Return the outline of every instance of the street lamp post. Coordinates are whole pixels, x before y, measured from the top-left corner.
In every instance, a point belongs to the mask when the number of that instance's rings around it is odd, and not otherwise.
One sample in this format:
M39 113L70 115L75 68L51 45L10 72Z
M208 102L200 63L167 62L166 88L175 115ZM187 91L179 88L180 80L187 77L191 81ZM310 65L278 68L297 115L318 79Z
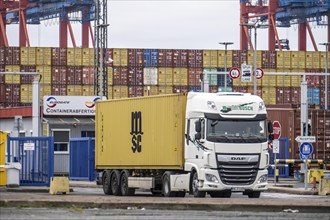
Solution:
M260 25L258 22L258 21L253 24L247 23L249 24L240 24L241 26L245 26L249 27L254 28L254 65L253 63L254 67L254 78L253 76L254 82L254 95L257 95L257 78L256 74L257 64L257 54L256 56L257 50L257 28L262 27L260 26L264 26L265 25Z
M325 78L325 108L327 111L328 107L328 75L327 77L328 69L328 49L330 42L325 42L327 43L320 43L320 45L322 45L326 47L326 55L325 70L326 75Z
M219 44L224 45L225 45L225 63L224 61L225 68L225 72L226 72L224 80L225 82L225 92L227 92L227 77L228 73L227 72L227 47L228 45L232 45L234 43L232 42L219 42Z

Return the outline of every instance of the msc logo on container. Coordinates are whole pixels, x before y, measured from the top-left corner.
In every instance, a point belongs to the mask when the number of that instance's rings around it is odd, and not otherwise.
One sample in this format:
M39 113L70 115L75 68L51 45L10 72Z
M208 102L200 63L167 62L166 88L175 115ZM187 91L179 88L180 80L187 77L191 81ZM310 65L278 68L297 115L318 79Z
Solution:
M130 134L132 135L132 140L131 138L132 143L132 147L131 148L134 154L137 151L139 154L142 150L142 144L141 146L143 132L142 131L142 113L140 112L132 112L131 115L131 130Z

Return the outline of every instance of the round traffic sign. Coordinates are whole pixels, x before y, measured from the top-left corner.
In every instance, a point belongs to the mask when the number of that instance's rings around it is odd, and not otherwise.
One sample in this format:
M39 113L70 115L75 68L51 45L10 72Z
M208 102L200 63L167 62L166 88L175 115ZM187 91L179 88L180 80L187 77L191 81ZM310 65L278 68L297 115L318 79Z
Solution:
M313 147L312 144L308 143L309 142L305 142L301 144L300 147L300 153L303 155L307 156L311 155L313 151Z
M280 125L279 121L274 121L273 124L273 133L274 139L279 139L281 135L281 123Z
M264 75L264 71L260 68L256 68L256 72L255 70L256 74L256 78L258 79L261 79Z
M229 73L230 77L234 79L239 77L240 75L240 70L238 68L234 67L230 69Z

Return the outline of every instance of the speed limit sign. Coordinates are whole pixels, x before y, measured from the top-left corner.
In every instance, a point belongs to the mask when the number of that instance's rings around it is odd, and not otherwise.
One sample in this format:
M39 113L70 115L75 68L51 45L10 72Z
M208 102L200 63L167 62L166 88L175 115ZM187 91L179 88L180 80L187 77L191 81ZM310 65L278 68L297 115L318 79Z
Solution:
M257 79L261 79L264 75L264 71L260 68L256 68L255 73L256 71L256 77Z
M240 75L240 70L238 68L234 67L230 69L229 73L230 77L234 79L239 77Z

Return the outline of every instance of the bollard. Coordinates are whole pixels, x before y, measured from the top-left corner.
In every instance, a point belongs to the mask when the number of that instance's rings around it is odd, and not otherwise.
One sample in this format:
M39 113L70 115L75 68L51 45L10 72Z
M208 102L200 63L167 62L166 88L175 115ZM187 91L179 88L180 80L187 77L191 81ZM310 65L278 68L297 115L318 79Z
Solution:
M275 173L276 171L276 176L275 181L276 183L279 182L279 169L276 169Z

